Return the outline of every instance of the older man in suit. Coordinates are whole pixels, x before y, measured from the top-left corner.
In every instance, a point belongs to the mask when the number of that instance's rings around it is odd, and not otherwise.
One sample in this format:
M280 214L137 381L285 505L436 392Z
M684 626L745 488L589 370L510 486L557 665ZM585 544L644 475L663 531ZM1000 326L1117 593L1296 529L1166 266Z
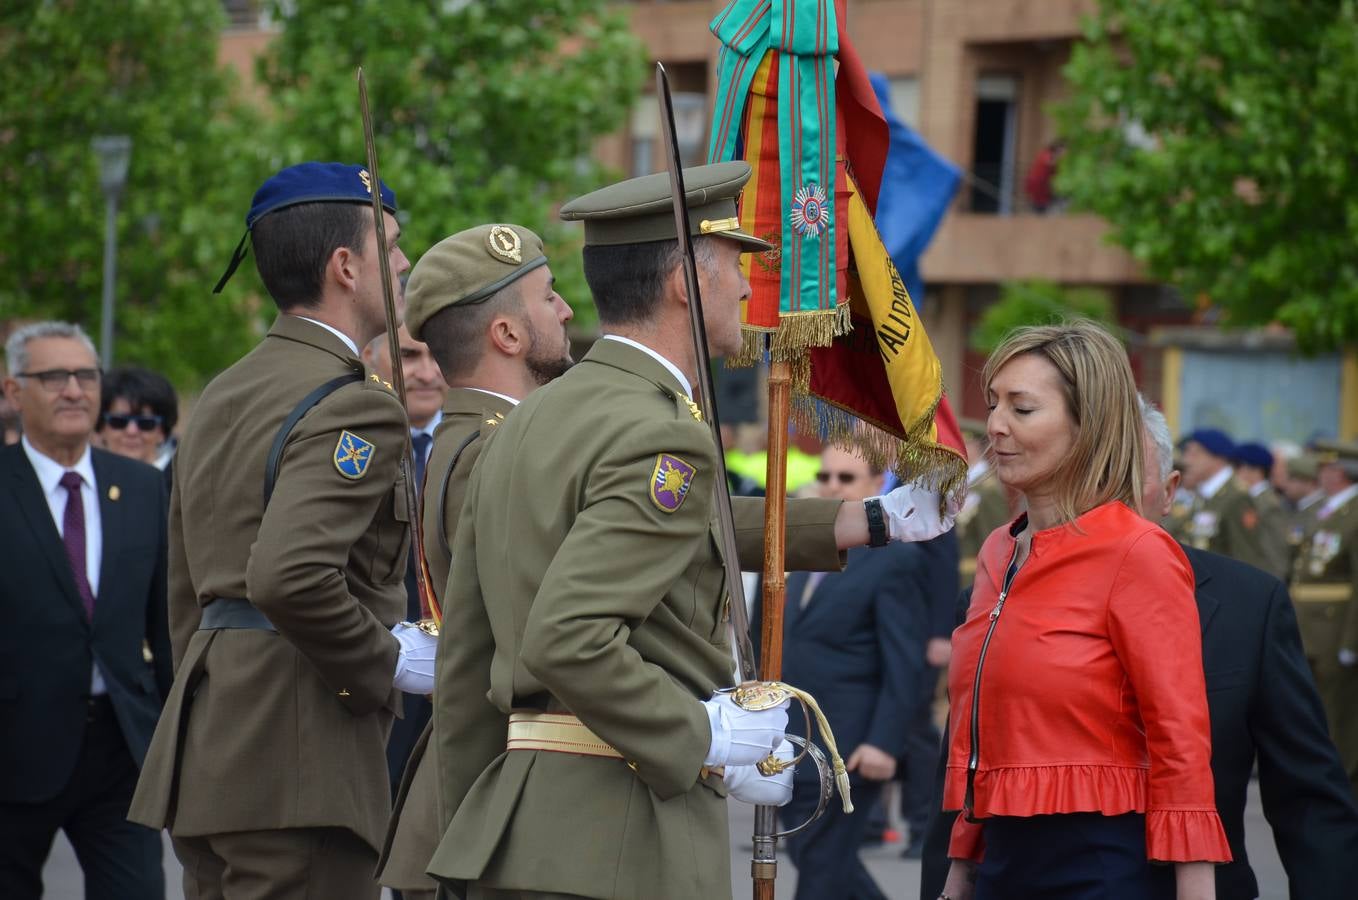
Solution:
M85 873L85 897L130 900L164 897L160 837L155 831L126 821L129 802L172 675L166 606L166 499L163 476L149 465L89 447L100 404L100 375L92 342L76 325L45 321L19 329L7 341L4 394L22 416L24 440L0 451L0 538L8 563L0 568L0 784L0 896L13 900L42 896L42 868L58 829L66 831Z
M1184 546L1195 575L1211 725L1216 804L1230 844L1233 862L1216 868L1217 900L1252 900L1259 895L1257 879L1249 865L1244 838L1244 814L1251 771L1257 760L1261 800L1288 878L1292 898L1343 900L1352 896L1358 880L1358 811L1337 753L1326 729L1325 715L1303 652L1295 614L1284 584L1264 572L1221 555ZM1159 519L1168 513L1180 475L1172 469L1172 447L1163 414L1142 402L1148 437L1143 512ZM937 898L947 871L946 849L953 813L936 816L926 844L920 897ZM1172 879L1171 867L1161 867L1160 877Z
M850 548L846 570L840 573L792 573L788 579L784 635L784 680L811 693L822 703L838 744L846 749L855 809L850 815L833 803L810 828L789 839L789 855L798 869L797 898L837 897L846 900L878 900L885 896L857 856L883 784L896 775L897 761L924 700L920 687L925 675L925 649L930 631L928 597L930 557L921 544L895 544L877 549ZM859 502L882 491L884 474L856 453L833 447L823 451L817 478L821 497ZM793 798L783 812L784 827L792 827L809 818L820 796L815 766L802 765L795 771ZM790 731L804 736L805 726L794 716Z

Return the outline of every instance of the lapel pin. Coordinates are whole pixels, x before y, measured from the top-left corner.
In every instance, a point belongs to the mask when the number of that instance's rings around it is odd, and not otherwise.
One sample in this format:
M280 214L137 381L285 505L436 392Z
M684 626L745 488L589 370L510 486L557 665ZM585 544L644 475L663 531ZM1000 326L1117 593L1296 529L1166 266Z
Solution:
M121 496L121 491L118 485L114 485L109 487L107 495L110 501L118 501Z

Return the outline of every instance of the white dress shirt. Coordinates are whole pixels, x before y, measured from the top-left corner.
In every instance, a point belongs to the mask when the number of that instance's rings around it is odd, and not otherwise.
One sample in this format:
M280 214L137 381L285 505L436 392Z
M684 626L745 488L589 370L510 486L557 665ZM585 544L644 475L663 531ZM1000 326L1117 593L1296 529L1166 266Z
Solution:
M361 354L354 340L336 328L328 324L315 319L304 316L297 316L295 317L316 325L330 332L340 339L357 357Z
M1234 469L1228 466L1223 468L1202 483L1198 489L1198 493L1205 499L1210 499L1234 476Z
M69 492L59 483L66 471L75 471L82 479L81 496L85 520L86 576L97 605L102 557L102 528L98 489L88 445L73 467L68 469L35 448L25 435L20 442L33 468L59 535L64 541L64 521ZM92 671L91 694L106 694L106 687L96 662Z
M634 340L614 334L604 334L601 338L620 342L639 350L656 360L670 372L680 383L689 399L692 400L692 385L679 368L655 350Z
M507 395L487 389L479 388L467 388L469 389L493 396L504 400L513 406L517 406L520 401Z

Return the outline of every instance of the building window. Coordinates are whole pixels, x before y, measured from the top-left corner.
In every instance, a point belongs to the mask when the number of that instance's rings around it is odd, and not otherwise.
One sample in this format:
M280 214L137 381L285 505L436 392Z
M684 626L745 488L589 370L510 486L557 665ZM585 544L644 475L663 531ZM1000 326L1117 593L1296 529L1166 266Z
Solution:
M973 145L970 207L973 212L1007 215L1013 213L1016 182L1017 107L1019 84L1018 78L1012 75L988 74L978 78L976 85L975 127Z
M662 171L665 167L665 156L660 125L658 100L654 94L644 94L633 108L629 132L631 145L631 175L635 177ZM681 162L684 167L702 164L706 156L707 107L705 94L695 92L673 91L671 95L675 118L676 140L679 145Z
M901 121L913 130L918 131L919 107L919 88L918 79L913 76L897 76L888 78L890 106L892 110Z

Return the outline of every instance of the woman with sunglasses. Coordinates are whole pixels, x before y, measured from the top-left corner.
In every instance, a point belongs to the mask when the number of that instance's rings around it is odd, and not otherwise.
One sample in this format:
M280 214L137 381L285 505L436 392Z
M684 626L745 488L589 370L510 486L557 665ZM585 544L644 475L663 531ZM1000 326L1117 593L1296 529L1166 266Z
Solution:
M1143 430L1136 391L1125 351L1115 337L1091 322L1018 329L990 356L983 370L991 453L1000 482L1022 495L1027 513L991 533L981 548L967 620L953 634L950 729L944 808L959 810L948 855L953 859L943 896L952 900L1059 897L1068 900L1162 900L1151 881L1151 863L1175 865L1178 900L1214 900L1214 864L1232 859L1214 801L1209 722L1192 570L1176 542L1140 515Z
M153 465L165 471L168 486L170 453L164 451L177 421L177 397L170 382L158 373L140 367L119 367L105 374L102 387L99 434L108 450Z

